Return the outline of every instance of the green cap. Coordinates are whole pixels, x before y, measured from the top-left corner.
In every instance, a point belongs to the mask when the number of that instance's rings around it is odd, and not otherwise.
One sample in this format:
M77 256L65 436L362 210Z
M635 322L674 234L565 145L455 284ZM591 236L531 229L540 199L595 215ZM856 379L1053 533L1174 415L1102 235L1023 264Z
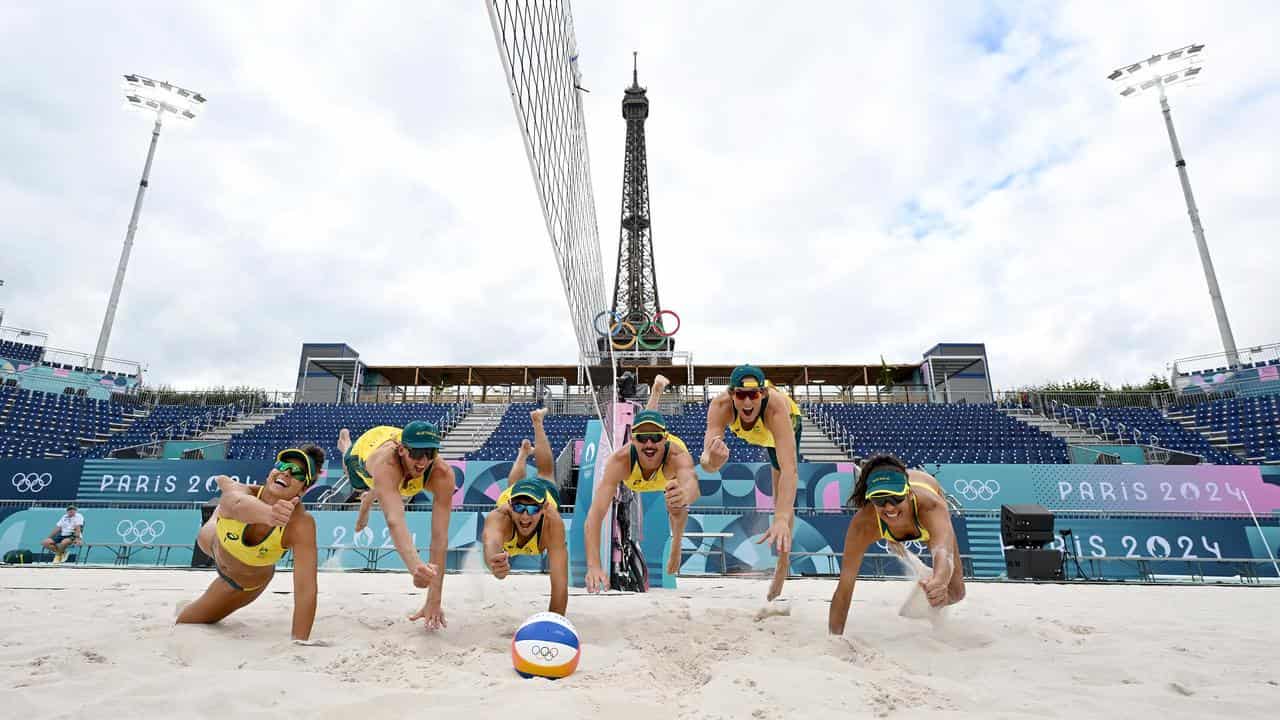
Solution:
M738 366L733 370L730 379L730 388L751 387L761 387L765 385L766 379L764 371L759 367L747 364Z
M304 470L305 476L298 479L308 486L314 483L316 474L314 463L310 455L300 449L290 448L279 452L276 459L278 464L283 463L295 464Z
M404 446L413 449L432 449L440 447L440 435L436 426L429 422L416 420L407 424L402 431L401 442Z
M907 474L899 469L891 467L882 467L874 470L868 479L865 496L869 498L874 496L887 495L898 496L907 494L908 488L908 481Z
M654 425L665 431L667 427L664 415L660 411L646 409L641 411L635 415L632 425L633 430L640 425Z
M526 497L538 503L544 503L548 495L548 482L534 477L524 479L517 482L512 488L510 498L513 500L518 497Z

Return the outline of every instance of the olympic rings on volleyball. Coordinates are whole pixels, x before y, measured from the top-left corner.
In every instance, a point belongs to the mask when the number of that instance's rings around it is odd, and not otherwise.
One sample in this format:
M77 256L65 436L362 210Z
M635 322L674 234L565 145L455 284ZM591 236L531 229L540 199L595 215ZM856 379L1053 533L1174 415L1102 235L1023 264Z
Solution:
M955 491L967 500L973 501L977 500L990 501L1002 488L997 480L969 480L961 478L955 481L954 486Z
M119 522L117 526L116 531L124 543L132 543L136 542L149 543L154 541L166 531L166 523L162 520L157 520L150 522L143 520L130 521L126 519Z
M599 336L611 338L611 344L615 350L627 350L637 346L643 350L658 350L664 346L663 340L649 342L644 337L651 333L665 339L673 336L679 331L681 324L680 316L672 310L660 310L651 318L646 318L637 326L613 310L606 310L597 314L593 320L593 326ZM661 318L665 315L670 315L675 321L675 327L668 332ZM609 324L607 328L600 327L599 320L609 317ZM620 336L625 339L621 341L614 340Z
M558 656L558 648L547 646L534 645L530 647L530 652L534 655L545 660L551 660Z
M52 477L51 473L20 473L13 474L11 481L14 488L20 493L38 493L42 491L52 483Z

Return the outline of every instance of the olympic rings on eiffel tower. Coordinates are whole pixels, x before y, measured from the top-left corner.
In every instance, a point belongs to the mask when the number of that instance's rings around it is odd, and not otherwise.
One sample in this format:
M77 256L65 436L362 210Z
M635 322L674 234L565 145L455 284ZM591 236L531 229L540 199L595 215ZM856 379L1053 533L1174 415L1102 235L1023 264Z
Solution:
M601 337L608 336L614 350L627 350L637 347L643 350L658 350L665 346L665 339L673 336L679 331L681 324L680 316L672 310L659 310L652 318L646 318L637 325L613 310L605 310L596 315L593 321L593 327ZM674 318L675 326L668 332L662 319L665 314ZM610 320L607 330L599 325L599 321L607 316ZM646 339L646 335L655 335L661 339L651 342Z

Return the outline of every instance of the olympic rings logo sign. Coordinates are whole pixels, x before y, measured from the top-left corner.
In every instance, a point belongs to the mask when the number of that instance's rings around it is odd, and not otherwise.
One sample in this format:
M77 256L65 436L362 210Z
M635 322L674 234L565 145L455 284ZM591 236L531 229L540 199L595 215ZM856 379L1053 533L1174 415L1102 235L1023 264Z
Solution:
M957 479L954 483L955 492L967 500L974 501L990 501L1000 492L1001 486L995 479L979 480Z
M552 660L558 656L558 648L550 646L532 645L530 648L530 652L535 656L544 660Z
M166 531L166 523L162 520L157 520L150 522L143 520L130 521L126 519L119 522L116 528L116 532L124 543L152 543Z
M39 493L52 484L53 480L51 473L36 473L15 473L11 479L11 483L16 490L21 493Z
M592 325L600 337L609 337L614 350L626 350L636 347L643 350L658 350L663 348L665 339L674 336L680 329L681 321L678 314L670 310L660 310L651 318L647 317L637 324L613 310L605 310L596 315ZM668 331L662 317L669 316L674 319L675 327ZM607 328L601 327L600 320L608 317L610 321ZM647 340L656 335L659 339L655 341Z

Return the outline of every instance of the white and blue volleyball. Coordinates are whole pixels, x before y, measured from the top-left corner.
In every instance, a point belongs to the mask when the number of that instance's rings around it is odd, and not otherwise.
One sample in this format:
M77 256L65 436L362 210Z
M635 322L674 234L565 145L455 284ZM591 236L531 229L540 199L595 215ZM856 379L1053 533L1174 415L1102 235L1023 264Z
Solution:
M553 612L540 612L530 617L517 629L512 641L511 652L514 669L524 678L539 677L558 679L570 675L577 667L580 656L580 643L576 628L563 616Z

